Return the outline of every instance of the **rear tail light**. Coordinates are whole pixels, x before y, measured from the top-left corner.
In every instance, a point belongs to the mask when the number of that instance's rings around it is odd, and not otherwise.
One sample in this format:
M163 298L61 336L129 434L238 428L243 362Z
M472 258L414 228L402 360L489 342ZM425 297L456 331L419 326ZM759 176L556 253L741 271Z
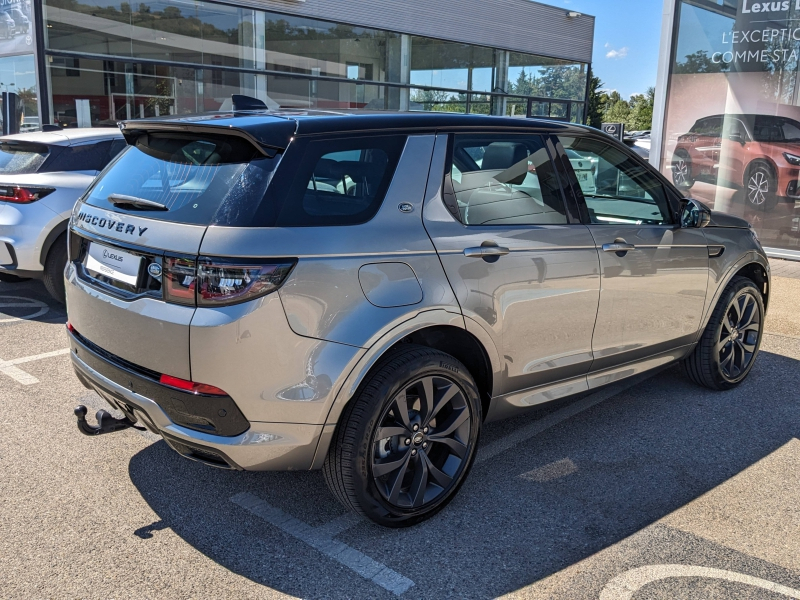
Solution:
M55 188L8 185L4 185L0 184L0 201L21 204L26 204L34 202L54 192Z
M233 259L201 257L199 262L186 258L164 257L162 278L163 296L166 301L186 305L209 306L223 306L245 302L268 294L278 289L285 280L296 263L295 259L262 260L256 259Z
M229 262L225 260L204 258L199 262L198 271L197 306L234 304L247 301L267 294L279 288L290 272L296 262L292 261L261 262L243 265L241 261Z
M196 260L184 258L164 257L162 277L163 296L166 301L186 305L195 305L195 293L197 278Z
M164 374L161 374L159 381L161 384L195 394L225 396L229 396L226 392L217 387L208 384L198 383Z

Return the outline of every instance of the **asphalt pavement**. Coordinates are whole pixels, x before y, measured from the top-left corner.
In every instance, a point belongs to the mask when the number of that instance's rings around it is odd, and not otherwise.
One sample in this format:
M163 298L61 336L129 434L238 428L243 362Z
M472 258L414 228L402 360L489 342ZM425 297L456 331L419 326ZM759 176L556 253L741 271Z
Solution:
M83 402L94 412L105 404L76 380L68 359L64 312L36 282L0 285L0 577L0 598L488 598L492 597L573 599L800 598L800 337L792 333L799 320L792 278L775 278L774 295L782 303L770 317L757 365L745 383L731 392L713 392L693 386L677 366L540 409L526 416L485 426L474 470L454 501L433 519L411 529L387 530L347 513L330 495L319 472L247 473L216 470L180 457L155 435L131 430L90 439L78 433L72 409Z

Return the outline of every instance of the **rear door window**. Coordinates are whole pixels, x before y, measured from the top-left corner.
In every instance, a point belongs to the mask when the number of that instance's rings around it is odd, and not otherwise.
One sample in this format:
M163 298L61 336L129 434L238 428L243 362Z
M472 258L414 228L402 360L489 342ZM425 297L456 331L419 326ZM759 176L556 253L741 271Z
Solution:
M559 183L548 153L540 135L478 135L456 134L453 141L450 167L446 177L444 198L450 212L466 225L521 225L566 224L567 218Z
M285 160L277 174L276 181L280 183L275 192L275 225L282 227L353 225L366 222L376 214L382 203L390 184L405 143L406 135L349 138L313 139L300 138L290 146ZM285 194L279 193L283 184L290 181Z
M47 159L50 154L50 149L47 145L31 143L11 141L2 141L0 144L0 175L5 174L9 175L24 174L28 174L37 172Z

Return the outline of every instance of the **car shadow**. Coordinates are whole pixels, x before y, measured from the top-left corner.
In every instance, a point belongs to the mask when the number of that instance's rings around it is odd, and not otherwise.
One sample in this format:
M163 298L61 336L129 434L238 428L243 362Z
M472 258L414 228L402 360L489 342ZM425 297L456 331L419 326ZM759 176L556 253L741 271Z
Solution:
M34 322L57 323L67 323L66 307L58 302L49 294L41 281L31 279L12 283L0 281L0 314L0 319L4 320L10 317ZM9 307L9 303L17 305Z
M800 405L796 392L800 379L800 361L763 351L749 379L733 391L715 392L695 387L676 365L477 466L453 502L437 516L416 527L391 531L364 521L336 538L416 582L403 597L491 598L534 583L628 537L716 487L787 443L800 432ZM318 472L276 473L243 473L217 470L183 459L159 441L133 456L128 467L131 480L160 519L152 525L127 534L143 537L166 526L201 553L233 572L281 592L303 597L393 597L388 593L230 501L233 495L246 491L314 527L343 514ZM486 426L487 437L496 438L533 422L530 416Z

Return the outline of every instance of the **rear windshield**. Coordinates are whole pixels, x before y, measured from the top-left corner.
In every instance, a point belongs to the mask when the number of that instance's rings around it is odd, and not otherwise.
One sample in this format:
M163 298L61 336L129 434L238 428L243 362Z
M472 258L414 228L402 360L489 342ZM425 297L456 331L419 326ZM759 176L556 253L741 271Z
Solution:
M265 196L266 189L281 155L266 157L245 139L231 136L149 133L141 136L99 177L85 199L89 205L164 221L203 225L242 226L251 225L254 213ZM167 210L143 210L127 205L112 204L108 199L109 195L137 198L162 204Z
M47 145L16 142L2 141L0 144L0 174L6 174L10 175L35 173L48 157L49 149Z

